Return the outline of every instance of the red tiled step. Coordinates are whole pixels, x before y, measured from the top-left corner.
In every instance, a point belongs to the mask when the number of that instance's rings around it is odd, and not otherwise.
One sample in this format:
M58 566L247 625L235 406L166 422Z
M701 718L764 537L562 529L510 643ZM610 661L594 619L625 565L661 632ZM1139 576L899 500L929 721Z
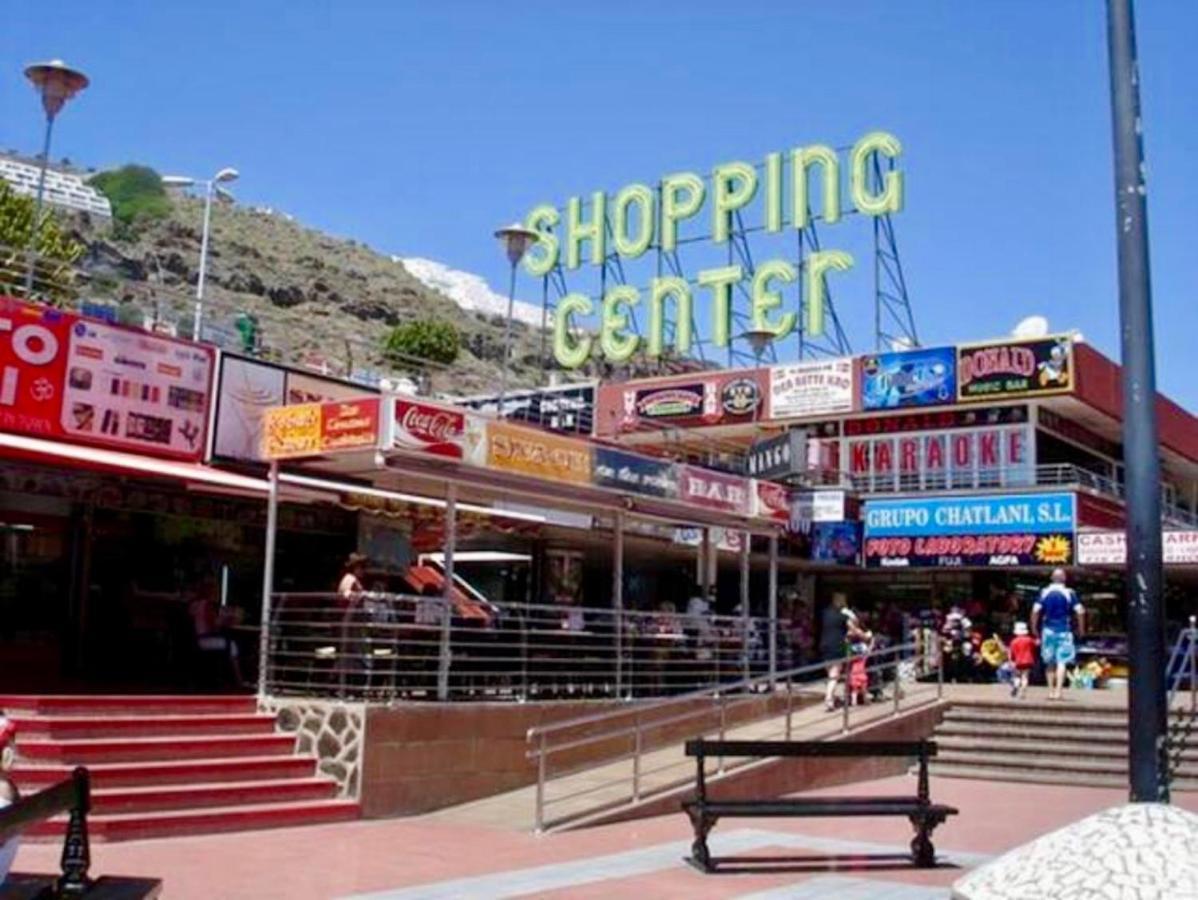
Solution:
M293 753L295 746L295 736L284 734L256 735L135 738L111 738L80 740L18 740L17 751L22 760L40 763L63 763L88 766L98 763L144 761L165 761L175 759L206 759L245 756L258 756Z
M324 800L293 803L269 804L119 815L97 815L88 817L89 836L95 841L115 841L318 824L354 820L360 817L359 803L347 800ZM26 832L26 836L33 839L59 837L65 832L66 822L64 818L43 823Z
M9 717L17 727L19 740L74 739L128 736L133 737L175 736L214 734L236 735L241 734L274 734L275 717L268 714L249 713L223 714L106 716L56 716L17 714Z
M222 807L286 803L334 799L338 789L336 782L329 778L316 777L281 780L262 780L250 782L204 783L181 785L94 790L91 795L92 815L108 815Z
M89 765L92 789L96 790L110 788L199 783L220 783L312 777L315 771L315 761L310 757L282 755L278 756L238 757L219 759L197 759L163 762L119 763ZM23 793L43 789L69 777L73 767L66 765L33 766L19 763L10 773Z
M257 711L256 698L251 695L0 695L0 708L11 714L20 712L62 716L78 715L91 716L106 714L137 715L160 715L208 713L217 714L253 713Z

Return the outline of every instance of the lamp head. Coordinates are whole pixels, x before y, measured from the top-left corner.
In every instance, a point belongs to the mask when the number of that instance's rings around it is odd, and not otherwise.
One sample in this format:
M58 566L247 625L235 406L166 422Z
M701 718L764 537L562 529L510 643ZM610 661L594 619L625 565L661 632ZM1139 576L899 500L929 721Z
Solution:
M527 251L539 238L537 232L531 230L518 223L513 223L496 231L495 236L503 243L509 262L514 266L519 263Z
M44 110L48 118L52 120L69 99L89 85L89 79L82 73L67 66L62 60L57 59L46 62L30 64L25 70L25 75L41 96Z

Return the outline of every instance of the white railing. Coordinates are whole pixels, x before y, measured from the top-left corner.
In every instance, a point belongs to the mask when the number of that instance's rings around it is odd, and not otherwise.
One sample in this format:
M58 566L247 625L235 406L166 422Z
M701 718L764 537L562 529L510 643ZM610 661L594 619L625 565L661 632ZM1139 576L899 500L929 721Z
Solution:
M755 617L703 616L526 604L491 604L463 598L449 607L442 597L363 593L347 604L330 594L280 594L273 596L264 685L267 694L386 700L448 700L622 699L665 696L742 680L769 672L769 620ZM787 623L778 622L781 665L792 663Z
M929 646L909 643L840 661L842 697L855 660L863 661L868 678L861 703L840 701L840 708L797 723L795 714L823 703L827 662L819 662L677 696L536 727L527 731L528 757L537 765L534 811L534 829L541 831L664 794L688 784L693 776L688 761L678 753L660 752L688 740L713 735L721 739L731 732L765 720L777 721L774 737L789 740L801 731L804 739L821 739L846 734L887 717L941 700L944 680L938 641ZM714 758L717 774L750 761L733 763ZM588 774L581 785L570 779L583 770Z

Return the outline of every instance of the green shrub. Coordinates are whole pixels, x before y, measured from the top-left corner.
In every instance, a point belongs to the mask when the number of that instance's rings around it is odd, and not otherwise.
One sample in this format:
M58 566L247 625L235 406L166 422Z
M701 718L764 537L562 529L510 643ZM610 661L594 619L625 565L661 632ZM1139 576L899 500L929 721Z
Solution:
M49 207L44 206L32 245L37 254L32 298L60 308L76 300L74 265L85 252L85 247L64 231L56 215ZM24 296L24 282L28 264L26 252L35 233L35 202L33 198L15 193L6 182L0 181L0 294Z
M459 354L461 342L458 330L452 323L428 320L418 320L397 325L389 334L384 345L384 352L389 361L401 364L416 358L449 365L455 362Z
M146 222L166 217L171 212L171 203L159 174L153 168L131 164L98 174L90 180L90 184L103 193L109 200L112 206L114 220L121 226L133 227Z

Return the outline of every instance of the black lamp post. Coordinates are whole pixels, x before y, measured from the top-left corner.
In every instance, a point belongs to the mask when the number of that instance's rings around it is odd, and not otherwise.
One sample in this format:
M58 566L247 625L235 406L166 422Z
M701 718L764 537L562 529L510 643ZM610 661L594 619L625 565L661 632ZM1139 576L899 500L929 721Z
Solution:
M1167 802L1169 794L1166 764L1167 715L1164 618L1162 587L1161 504L1154 351L1139 81L1132 0L1108 0L1108 35L1114 147L1123 402L1123 433L1127 522L1127 572L1129 658L1129 759L1130 793L1132 802Z

